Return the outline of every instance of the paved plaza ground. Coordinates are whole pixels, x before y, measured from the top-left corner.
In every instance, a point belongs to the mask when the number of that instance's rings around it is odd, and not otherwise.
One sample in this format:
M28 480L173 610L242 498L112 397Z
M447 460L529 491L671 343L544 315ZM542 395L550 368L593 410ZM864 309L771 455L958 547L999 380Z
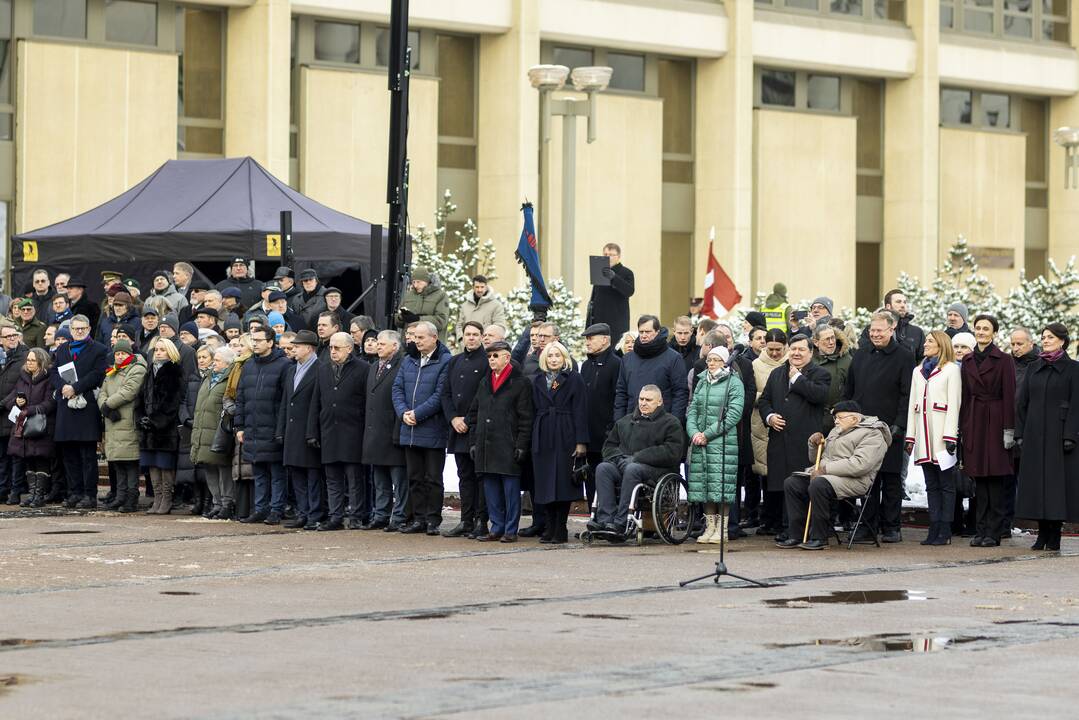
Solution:
M0 718L307 718L400 718L753 717L978 717L1073 717L1079 702L1079 538L1065 538L1061 553L1033 553L1026 537L993 549L921 547L924 531L907 528L901 545L808 552L779 550L762 536L736 541L727 557L730 570L773 584L762 590L734 580L678 588L678 581L708 572L719 555L700 546L544 546L530 540L508 545L373 532L302 532L192 517L27 512L0 512Z

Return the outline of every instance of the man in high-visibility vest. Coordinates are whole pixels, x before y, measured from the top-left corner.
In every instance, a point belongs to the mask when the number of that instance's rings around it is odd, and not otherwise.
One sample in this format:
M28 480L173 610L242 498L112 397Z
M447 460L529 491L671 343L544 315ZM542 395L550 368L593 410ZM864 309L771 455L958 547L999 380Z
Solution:
M789 325L790 305L787 299L787 287L781 283L776 283L771 294L766 297L764 306L761 310L765 317L767 330L779 329L789 334L790 329Z

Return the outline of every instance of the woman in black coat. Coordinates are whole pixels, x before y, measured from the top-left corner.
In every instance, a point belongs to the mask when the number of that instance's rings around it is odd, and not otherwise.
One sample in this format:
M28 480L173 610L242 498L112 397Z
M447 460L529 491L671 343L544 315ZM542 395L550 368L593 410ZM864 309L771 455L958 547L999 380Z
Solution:
M572 370L569 352L561 343L553 342L546 346L539 356L540 373L532 379L532 395L534 411L531 446L534 477L533 501L547 506L546 513L548 521L540 543L566 543L568 538L567 520L571 503L583 497L581 480L574 473L574 459L586 456L589 438L587 389L578 372Z
M1019 471L1016 516L1038 520L1039 532L1033 550L1059 550L1063 521L1079 522L1079 453L1075 450L1079 436L1079 364L1065 354L1068 338L1067 328L1061 323L1051 323L1042 332L1042 353L1028 369L1018 395L1018 413L1014 436L1022 449Z
M169 514L171 511L179 445L179 412L186 393L186 388L179 353L172 341L158 337L153 340L150 367L135 404L134 415L139 438L140 465L148 469L152 483L163 491L157 512L151 514Z
M826 370L813 363L808 338L803 335L795 335L788 342L788 360L771 372L757 405L761 418L769 428L767 455L767 477L764 510L768 517L761 522L772 528L781 527L784 501L784 480L794 472L804 470L807 465L807 449L809 436L821 430L823 409L827 401L831 378ZM785 539L782 530L776 539Z
M44 507L50 479L49 469L54 452L53 434L55 427L56 402L48 375L50 360L48 353L40 348L31 348L26 356L25 362L12 390L2 401L5 415L16 405L21 412L12 430L7 443L7 454L24 459L29 493L21 502L22 507ZM24 437L25 422L31 415L44 415L46 419L46 431L44 435L32 438Z

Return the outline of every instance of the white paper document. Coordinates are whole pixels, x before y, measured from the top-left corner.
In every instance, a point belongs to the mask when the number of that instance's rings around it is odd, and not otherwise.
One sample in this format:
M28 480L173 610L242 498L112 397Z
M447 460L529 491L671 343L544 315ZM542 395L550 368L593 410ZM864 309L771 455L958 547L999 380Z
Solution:
M21 411L17 406L13 406L7 417L12 424L16 423Z
M947 470L956 465L957 461L956 455L949 454L945 449L937 453L936 458L938 464L941 470Z
M64 381L69 384L75 384L78 380L78 376L76 368L73 362L69 362L58 367L57 371Z

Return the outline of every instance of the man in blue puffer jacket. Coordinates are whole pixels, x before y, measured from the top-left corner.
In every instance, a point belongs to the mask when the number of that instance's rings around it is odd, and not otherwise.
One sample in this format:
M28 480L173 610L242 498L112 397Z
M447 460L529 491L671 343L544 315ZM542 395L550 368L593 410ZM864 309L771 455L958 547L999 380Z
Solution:
M412 326L413 341L409 342L392 389L392 398L396 415L401 420L400 443L405 452L407 478L415 521L401 528L402 533L425 533L431 536L438 536L443 502L443 473L448 435L448 424L442 412L441 399L451 356L450 351L439 341L437 328L431 322L421 321Z
M284 391L283 378L291 362L280 348L275 347L275 335L272 329L259 327L250 331L255 353L244 364L237 389L235 423L238 443L242 444L244 461L252 463L254 478L254 496L252 514L240 521L245 523L264 522L271 525L280 524L284 512L286 489L286 478L283 465L283 439L278 434L278 413Z

